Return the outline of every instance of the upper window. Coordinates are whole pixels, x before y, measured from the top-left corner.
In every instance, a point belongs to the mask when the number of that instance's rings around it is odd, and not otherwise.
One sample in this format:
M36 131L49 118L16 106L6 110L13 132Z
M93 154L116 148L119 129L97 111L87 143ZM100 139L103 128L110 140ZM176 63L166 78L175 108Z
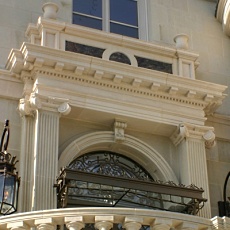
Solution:
M142 19L144 17L139 14L141 13L143 15L143 8L147 8L145 2L147 0L140 0L143 2L139 4L138 0L73 0L73 23L76 24L105 31L123 35L136 38L144 38L139 31L143 31L143 29L138 28L143 25L142 21L147 21Z

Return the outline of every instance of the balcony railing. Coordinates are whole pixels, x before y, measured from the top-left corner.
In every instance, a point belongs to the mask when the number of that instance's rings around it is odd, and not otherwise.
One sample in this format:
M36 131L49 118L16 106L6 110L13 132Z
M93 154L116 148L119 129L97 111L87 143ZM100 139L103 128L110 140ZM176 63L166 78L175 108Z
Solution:
M206 219L199 217L176 213L162 211L124 208L100 208L82 208L58 209L39 211L15 214L10 216L0 218L0 229L8 229L12 230L21 229L29 229L35 227L38 229L69 229L73 230L82 229L97 229L101 230L112 229L125 229L130 230L141 229L168 230L172 229L179 230L187 229L192 230L207 230L217 228L229 229L229 226L225 224L228 220L225 218L215 218L212 220Z
M105 207L124 207L139 208L154 209L196 215L203 206L206 200L202 196L203 190L193 185L186 187L183 185L177 185L172 182L152 181L140 180L128 178L111 176L86 172L65 168L58 177L56 187L57 187L58 199L60 207L96 207L100 206Z

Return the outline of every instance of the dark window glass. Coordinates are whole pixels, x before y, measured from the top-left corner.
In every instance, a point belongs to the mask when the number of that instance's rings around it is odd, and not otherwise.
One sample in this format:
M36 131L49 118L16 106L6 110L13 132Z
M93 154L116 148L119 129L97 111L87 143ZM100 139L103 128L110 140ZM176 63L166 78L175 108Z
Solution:
M123 35L131 37L138 38L138 28L134 28L127 26L122 25L114 23L110 23L110 32Z
M88 27L96 29L102 30L102 20L98 19L92 18L85 16L74 14L73 17L73 24L75 24Z
M109 60L110 60L122 63L131 65L131 63L129 59L125 54L119 52L115 52L117 53L113 53L110 57Z
M141 57L135 56L137 60L138 64L138 68L139 67L155 70L168 73L171 74L172 74L172 64L162 62L154 60Z
M133 0L110 0L110 20L127 24L135 26L138 26L138 21L137 6L137 2Z
M66 41L66 46L65 50L68 51L69 51L73 52L87 55L96 57L101 58L102 58L102 57L104 50L105 49L96 48L98 47L89 46L81 44L68 41Z
M102 0L74 0L73 3L73 11L76 12L89 15L98 17L102 18Z

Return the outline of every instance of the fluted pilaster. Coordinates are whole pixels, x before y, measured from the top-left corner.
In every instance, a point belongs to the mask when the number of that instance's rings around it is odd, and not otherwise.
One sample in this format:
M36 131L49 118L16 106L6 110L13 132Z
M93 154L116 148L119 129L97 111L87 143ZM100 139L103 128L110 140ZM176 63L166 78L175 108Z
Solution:
M33 162L34 140L34 118L31 116L22 116L22 124L21 141L21 145L20 162L19 160L20 167L19 172L21 179L21 183L19 193L19 211L22 212L31 211L32 199L32 195L33 179L34 171Z
M181 183L186 185L193 184L204 189L204 193L203 197L209 200L205 204L204 208L200 211L198 215L203 217L210 218L211 216L210 200L209 193L207 166L206 158L205 143L206 140L203 138L203 134L208 131L203 128L194 128L190 130L188 129L189 133L186 137L178 146L179 153L180 157L180 179Z
M33 210L38 210L56 208L56 192L53 186L58 171L57 167L58 163L58 147L59 125L59 114L54 112L38 110L36 112L35 135L35 141L34 164L34 183L33 202L32 204Z

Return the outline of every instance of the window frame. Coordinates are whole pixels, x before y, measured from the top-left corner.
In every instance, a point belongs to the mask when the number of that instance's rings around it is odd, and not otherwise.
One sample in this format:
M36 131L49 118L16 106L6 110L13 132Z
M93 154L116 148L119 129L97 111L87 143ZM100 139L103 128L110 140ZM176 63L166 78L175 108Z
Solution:
M149 40L148 21L149 9L149 0L133 0L137 2L138 24L138 39L144 40L147 41ZM110 2L107 0L102 0L102 31L110 32L110 21L111 23L110 16ZM73 21L73 16L75 13L73 10L73 6L72 9L72 19ZM94 18L94 16L90 16L88 17ZM77 13L80 15L81 15L81 13Z

